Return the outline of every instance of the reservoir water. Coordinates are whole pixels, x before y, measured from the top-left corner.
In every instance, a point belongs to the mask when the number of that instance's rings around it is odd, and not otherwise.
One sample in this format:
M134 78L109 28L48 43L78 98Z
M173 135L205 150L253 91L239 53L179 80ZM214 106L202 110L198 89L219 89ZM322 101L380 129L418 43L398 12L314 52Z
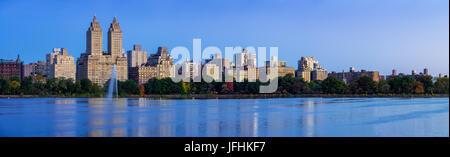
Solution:
M130 136L161 137L245 137L352 137L408 137L449 136L449 98L288 98L266 99L220 99L198 100L159 100L140 98L122 98L113 100L100 98L16 98L8 99L2 98L0 102L0 137L65 137Z

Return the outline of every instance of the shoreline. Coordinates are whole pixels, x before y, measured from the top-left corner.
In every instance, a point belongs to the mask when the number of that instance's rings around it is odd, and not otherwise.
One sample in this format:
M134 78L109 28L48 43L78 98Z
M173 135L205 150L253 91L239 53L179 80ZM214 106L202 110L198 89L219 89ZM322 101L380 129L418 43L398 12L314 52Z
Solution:
M126 96L122 96L119 98L139 98L162 99L254 99L277 98L440 98L449 97L449 94L388 94L302 94L298 95L286 94L228 94L224 95L216 94L191 94L187 95L175 94L173 95L148 95L142 96L136 95ZM65 96L53 95L49 96L31 95L0 95L0 99L4 98L8 99L9 98L106 98L104 97L94 97L72 96Z

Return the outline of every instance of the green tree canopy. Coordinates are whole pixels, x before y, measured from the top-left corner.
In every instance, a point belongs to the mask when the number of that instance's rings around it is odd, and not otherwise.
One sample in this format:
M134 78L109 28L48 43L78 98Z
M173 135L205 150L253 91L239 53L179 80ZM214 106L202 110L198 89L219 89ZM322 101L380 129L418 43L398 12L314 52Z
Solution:
M341 80L340 80L333 76L330 76L322 82L322 89L324 93L337 94L344 94L347 88L346 84Z

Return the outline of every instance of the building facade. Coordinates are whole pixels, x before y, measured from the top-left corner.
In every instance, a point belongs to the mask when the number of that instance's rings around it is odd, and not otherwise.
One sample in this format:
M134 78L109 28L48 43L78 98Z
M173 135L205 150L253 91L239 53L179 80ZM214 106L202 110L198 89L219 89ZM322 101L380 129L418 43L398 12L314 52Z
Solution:
M169 54L167 48L168 47L159 47L157 52L156 54L152 54L148 60L149 66L157 67L159 72L158 74L158 78L165 78L173 76L172 65L173 67L173 59Z
M74 56L73 58L70 54L69 56L66 48L55 48L53 52L47 55L48 78L60 78L72 79L74 82L76 78L76 70Z
M300 77L304 79L305 81L309 82L312 80L323 80L327 78L328 76L327 70L322 68L319 64L318 59L317 61L315 57L302 57L301 60L298 61L298 68L296 72L296 77Z
M132 50L127 51L128 67L137 67L147 63L148 55L148 51L143 51L141 45L134 45Z
M333 71L332 73L329 73L329 76L333 76L343 81L347 84L349 84L354 80L358 78L363 76L367 76L371 78L372 78L373 81L378 82L379 82L380 78L379 72L377 71L370 71L362 70L359 72L354 71L350 70L349 72L341 72L337 73Z
M138 65L139 63L137 62L143 62L141 61L136 61L135 66L129 68L129 79L134 81L139 84L142 84L148 81L149 79L154 78L161 79L170 77L174 75L174 72L172 68L173 66L173 59L168 53L167 47L159 47L157 52L156 54L152 54L148 59L145 64ZM146 53L141 51L141 55L145 54L146 57ZM135 47L135 50L139 50L139 47ZM132 53L129 53L129 56L133 56Z
M26 77L34 76L31 74L33 74L33 70L34 66L33 68L34 65L30 63L31 64L28 64L24 65L24 72L23 76Z
M158 78L159 74L158 71L158 67L147 66L143 65L143 66L134 67L130 67L129 70L129 79L134 81L139 84L143 84L147 82L149 79L154 78Z
M135 80L135 82L139 82L137 81L136 80L137 76L136 74L132 74L138 72L138 70L132 68L141 67L143 64L144 66L147 62L148 56L148 51L143 51L141 45L134 45L132 50L127 51L128 71L128 78L132 80Z
M266 71L267 77L268 75L270 79L273 79L273 76L270 75L271 70L274 68L269 65L273 64L272 66L276 66L278 73L277 77L283 77L289 74L291 74L294 78L295 76L295 69L291 67L287 67L285 61L270 61L266 61ZM273 62L274 62L276 63L274 64Z
M14 60L0 59L0 76L4 78L4 79L8 79L11 77L15 76L22 80L24 75L24 68L23 63L20 59L20 58L19 54L16 60Z
M98 21L95 16L86 34L86 52L81 54L77 61L76 76L76 80L89 79L94 83L96 83L102 87L110 78L112 73L113 66L116 65L117 75L117 79L123 81L128 80L128 73L127 58L123 51L122 43L123 37L122 38L123 33L119 25L115 16L110 26L108 33L108 51L106 52L102 51L103 43L102 34L102 30Z
M310 76L311 80L315 81L320 80L324 80L328 77L328 73L327 70L323 69L316 69L312 71L311 70L311 74Z

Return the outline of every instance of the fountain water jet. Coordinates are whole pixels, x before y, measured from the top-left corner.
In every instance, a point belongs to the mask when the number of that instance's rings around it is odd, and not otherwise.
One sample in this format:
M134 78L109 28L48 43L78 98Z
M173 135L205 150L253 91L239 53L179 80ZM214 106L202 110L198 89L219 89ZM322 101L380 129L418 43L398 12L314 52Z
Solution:
M115 91L115 97L118 98L118 86L117 88L118 84L117 75L116 65L114 64L112 69L111 76L108 88L107 98L111 98L112 99L114 95L113 95Z

